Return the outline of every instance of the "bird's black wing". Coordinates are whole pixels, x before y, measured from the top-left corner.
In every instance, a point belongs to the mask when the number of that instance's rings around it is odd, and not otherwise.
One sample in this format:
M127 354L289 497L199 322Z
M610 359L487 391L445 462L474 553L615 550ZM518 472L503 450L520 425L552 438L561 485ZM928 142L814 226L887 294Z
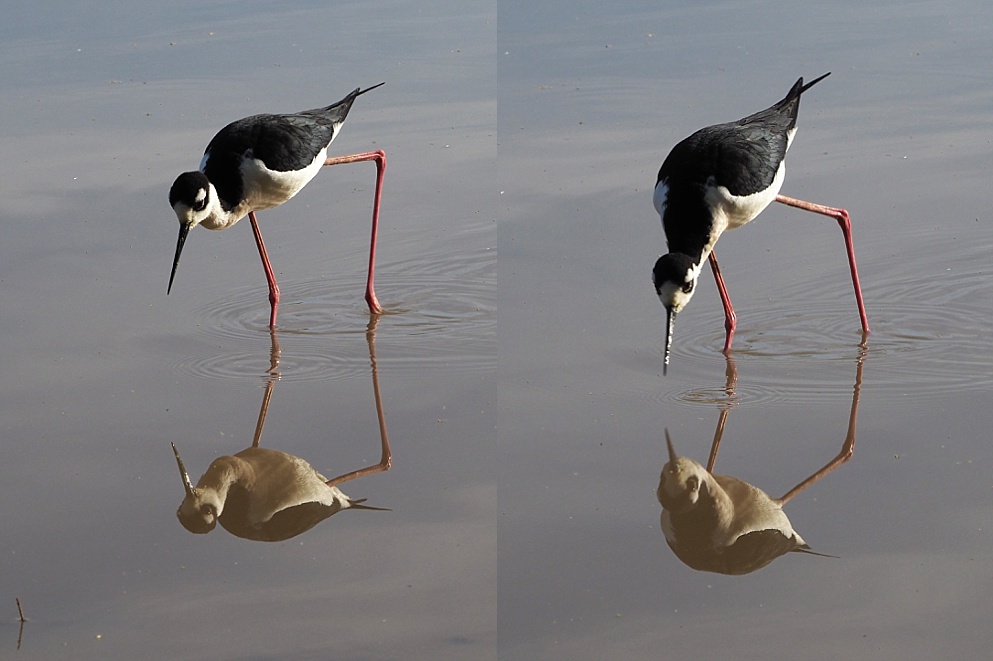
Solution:
M299 170L311 164L316 156L331 140L334 130L332 126L320 124L303 115L282 115L262 114L248 117L229 124L216 134L205 151L206 161L203 172L215 187L223 206L229 209L242 199L243 189L241 166L243 158L253 158L261 160L268 169L280 172Z
M256 142L252 155L263 162L269 169L282 172L300 170L310 165L319 152L327 147L333 139L337 124L320 117L302 113L296 114L270 116L269 120L259 127Z
M773 106L736 121L703 128L676 145L661 167L658 180L670 179L704 186L712 176L716 185L726 187L733 195L744 196L766 189L773 181L789 145L789 133L795 129L801 94L828 75L827 73L804 85L802 78L798 79L787 95Z
M268 116L268 120L260 126L253 155L264 162L268 168L279 171L299 170L311 164L319 152L330 145L340 127L345 120L356 98L361 95L384 84L384 82L364 90L358 87L342 99L328 106L291 114Z
M767 125L758 123L728 125L729 133L715 145L714 181L717 185L726 187L732 195L739 196L749 195L767 189L773 182L786 153L788 145L788 136L786 130L781 130L777 127L772 129Z
M734 122L710 126L699 130L676 145L664 161L659 172L658 181L667 180L670 188L690 186L704 188L711 183L726 187L735 196L747 195L766 189L772 182L788 147L786 130L770 130L767 125L757 123L741 124Z

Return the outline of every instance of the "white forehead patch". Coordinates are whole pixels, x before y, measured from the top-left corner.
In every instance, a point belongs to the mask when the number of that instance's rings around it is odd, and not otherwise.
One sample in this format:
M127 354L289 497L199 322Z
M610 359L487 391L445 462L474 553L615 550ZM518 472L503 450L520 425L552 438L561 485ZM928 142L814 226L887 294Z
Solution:
M197 193L195 199L196 202L203 202L207 196L208 192L205 188L200 188Z

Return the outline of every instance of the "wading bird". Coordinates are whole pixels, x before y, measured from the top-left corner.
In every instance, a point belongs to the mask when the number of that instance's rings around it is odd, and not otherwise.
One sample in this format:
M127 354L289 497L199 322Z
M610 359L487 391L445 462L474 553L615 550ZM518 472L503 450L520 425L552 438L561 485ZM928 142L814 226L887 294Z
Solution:
M805 85L799 78L786 97L769 108L734 122L705 127L677 144L662 163L652 199L664 226L669 252L658 259L653 269L653 281L657 295L666 309L666 339L663 370L668 368L675 317L688 303L694 294L704 261L709 259L725 311L726 352L730 350L736 323L736 317L724 284L713 249L722 232L747 224L774 201L834 218L843 231L863 333L869 332L855 260L850 219L848 211L790 198L779 194L785 175L785 156L796 131L796 122L801 94L828 75L827 73Z
M343 99L326 107L289 114L259 114L235 121L219 131L207 146L199 170L180 174L170 190L169 201L180 222L179 235L167 293L171 291L181 253L189 231L197 225L213 230L227 229L248 214L268 282L271 309L270 328L275 326L280 293L260 232L255 211L276 207L296 195L324 166L373 160L377 167L367 281L365 297L371 313L383 313L374 290L375 256L381 193L386 160L382 150L329 158L327 152L357 97L385 83L381 83L364 90L356 89Z

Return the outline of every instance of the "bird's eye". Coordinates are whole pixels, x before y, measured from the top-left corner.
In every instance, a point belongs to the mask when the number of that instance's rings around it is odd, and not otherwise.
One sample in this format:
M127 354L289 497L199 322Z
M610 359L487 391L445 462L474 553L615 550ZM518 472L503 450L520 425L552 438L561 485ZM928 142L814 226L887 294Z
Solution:
M682 291L687 294L688 294L692 292L694 288L694 283L695 282L692 281L685 283L682 288Z
M699 487L699 478L696 476L690 476L687 480L687 486L690 491L697 491Z

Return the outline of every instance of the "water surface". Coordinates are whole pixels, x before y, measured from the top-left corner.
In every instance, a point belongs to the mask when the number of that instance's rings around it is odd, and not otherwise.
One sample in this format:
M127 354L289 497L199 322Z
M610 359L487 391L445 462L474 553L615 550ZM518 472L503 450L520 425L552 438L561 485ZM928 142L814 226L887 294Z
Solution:
M499 61L501 209L499 238L500 372L499 590L500 654L506 659L701 658L784 659L979 657L990 643L990 468L991 323L989 177L992 13L979 3L832 3L709 2L677 7L646 2L624 4L500 2ZM717 253L739 319L733 354L738 379L727 393L723 314L710 272L678 321L669 376L661 376L664 314L650 283L651 268L666 243L650 199L659 165L672 145L702 126L742 117L780 100L799 75L809 79L830 70L833 74L804 96L783 194L849 209L871 332L864 349L841 234L832 220L773 204L756 222L722 237ZM860 359L863 370L854 457L791 501L785 511L808 544L838 559L790 554L743 578L692 571L673 555L661 535L655 489L666 457L664 430L668 427L681 453L705 463L722 410L727 412L717 469L780 496L837 454L845 439Z
M4 527L0 588L0 655L42 659L131 658L496 658L495 475L487 468L495 440L495 118L495 5L384 2L298 3L251 7L238 3L161 5L44 3L6 12L0 41L4 62L4 236L0 278L2 354L0 498ZM343 484L345 494L393 511L344 511L296 538L276 543L246 542L218 528L205 536L190 535L175 517L184 491L169 444L175 441L194 480L218 457L250 446L272 365L265 281L247 221L223 232L192 231L170 296L165 295L177 228L166 194L177 173L196 167L209 138L226 123L249 114L309 109L383 80L387 84L355 106L331 150L337 155L383 148L387 153L376 285L386 310L375 329L379 387L393 451L392 470ZM367 163L328 169L287 205L258 216L285 300L279 313L279 379L272 392L262 445L301 457L329 477L380 461L380 441L363 287L375 169ZM14 597L20 597L28 622L19 633Z

